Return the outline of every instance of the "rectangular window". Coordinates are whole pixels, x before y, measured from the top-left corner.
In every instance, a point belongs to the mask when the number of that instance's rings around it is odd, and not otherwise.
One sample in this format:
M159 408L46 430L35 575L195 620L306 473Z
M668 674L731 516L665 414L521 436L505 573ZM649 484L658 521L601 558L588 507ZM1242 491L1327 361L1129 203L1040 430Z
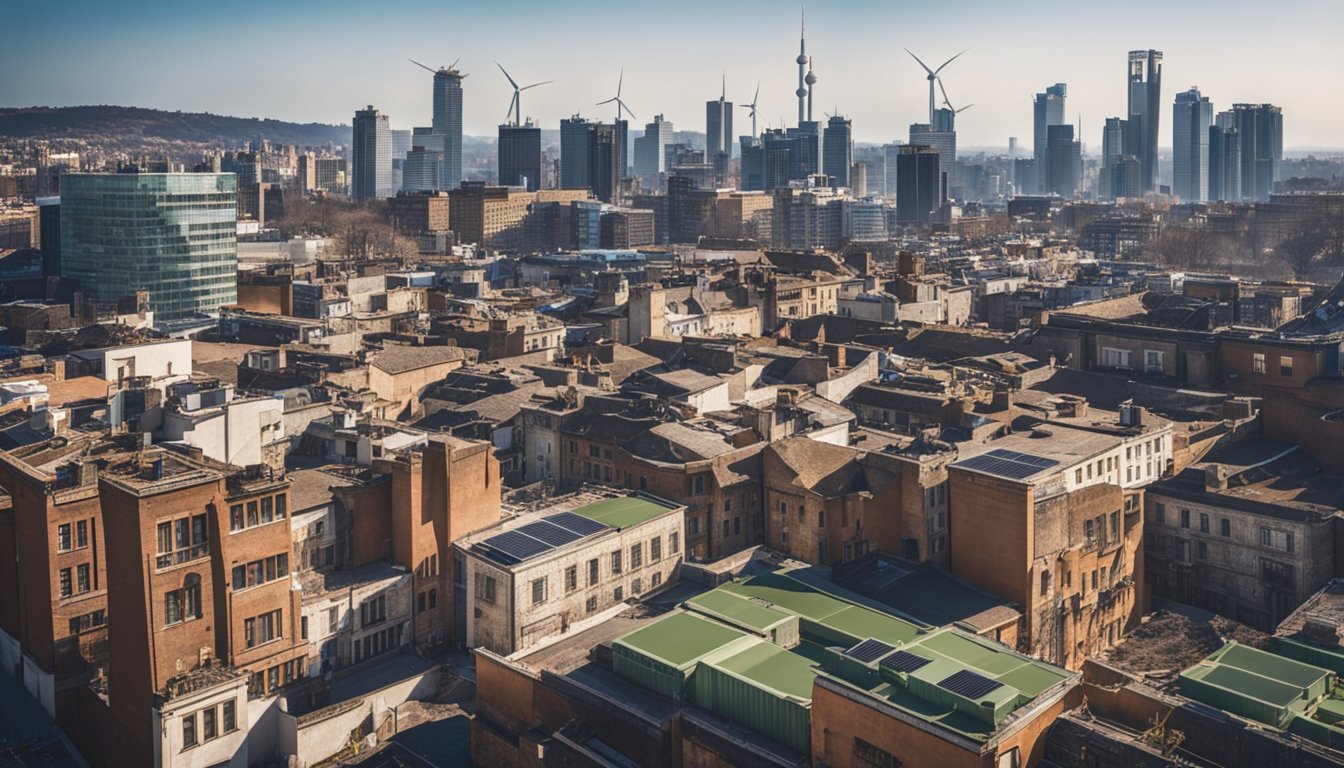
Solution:
M641 568L643 563L642 551L642 544L636 543L631 546L630 551L630 566L632 570Z
M234 699L230 699L223 702L222 709L222 729L225 734L236 730L236 705Z
M1266 372L1266 356L1262 353L1254 353L1253 355L1252 362L1253 372L1262 374Z
M1293 359L1288 356L1280 356L1280 375L1284 377L1291 377L1293 374Z
M594 558L588 561L587 568L587 586L594 586L598 583L599 577L599 563L598 559Z
M669 549L670 554L675 555L679 553L679 532L673 532L668 535Z
M274 521L274 513L273 500L270 496L260 499L260 506L261 508L260 517L262 525Z
M619 586L616 586L613 593L615 603L616 602L620 602L624 600L624 596L623 587Z
M1165 524L1165 507L1163 503L1155 503L1154 510L1155 522Z
M182 725L183 741L184 747L192 747L197 744L196 721L195 713L191 713L183 718Z
M565 592L571 592L577 589L577 566L570 566L566 568L564 575Z
M337 631L339 622L339 613L338 608L334 607L328 608L328 633L334 633Z
M68 551L72 549L72 531L71 526L69 523L58 525L57 546L58 551L63 552Z
M72 573L70 568L64 568L59 571L60 593L60 597L69 597L73 594L72 579Z
M287 513L287 494L279 494L274 497L275 505L275 515L276 519L282 519L286 517Z
M1200 560L1207 560L1207 543L1203 541L1199 541L1197 544L1197 558Z
M1187 509L1181 509L1180 512L1181 527L1186 529L1190 528L1190 511Z
M656 563L660 561L662 557L662 542L661 535L650 540L650 562Z
M726 540L730 535L730 520L726 519L722 523L723 531L722 535Z
M217 736L216 721L216 711L213 707L201 711L202 719L202 737L204 741L209 741Z
M1205 513L1200 513L1199 520L1199 530L1204 533L1208 533L1210 531L1209 524L1209 516Z
M244 508L242 504L235 504L230 506L230 530L235 532L245 529Z
M379 595L362 603L360 608L361 614L361 627L365 627L378 624L386 620L387 616L386 609L386 600L384 595Z
M619 550L612 552L610 556L611 562L611 571L613 575L618 575L622 573L622 552Z
M81 520L76 522L76 539L75 546L78 548L84 548L88 546L88 521Z
M591 613L597 610L597 597L593 596L588 598L587 598L585 606L586 612Z
M76 566L76 585L78 593L85 593L91 590L90 575L90 566L87 564L80 564Z
M1222 518L1220 521L1220 532L1223 537L1231 537L1230 522L1228 518Z
M536 579L531 582L531 601L534 606L542 603L546 600L546 580L544 576L543 578Z
M259 509L258 501L252 500L246 503L246 507L247 527L253 527L260 524Z
M1145 350L1145 370L1149 373L1163 373L1163 351Z
M485 575L481 573L475 573L475 583L476 599L491 605L495 604L496 600L496 585L494 577Z
M248 649L282 638L282 611L278 609L252 618L246 619L244 623L245 644Z

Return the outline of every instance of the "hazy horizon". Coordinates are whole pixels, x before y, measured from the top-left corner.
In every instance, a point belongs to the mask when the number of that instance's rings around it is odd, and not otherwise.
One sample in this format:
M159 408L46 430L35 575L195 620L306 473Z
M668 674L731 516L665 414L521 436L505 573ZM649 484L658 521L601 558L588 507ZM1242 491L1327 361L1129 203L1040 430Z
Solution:
M512 89L494 64L498 59L520 83L558 81L523 93L524 113L550 129L572 113L609 121L615 110L593 104L614 95L621 67L625 72L623 99L634 111L632 134L660 112L679 130L704 131L704 101L719 96L720 78L726 71L728 99L745 104L760 81L759 129L796 122L798 7L755 0L726 5L693 0L675 9L632 7L607 0L549 4L523 0L507 5L414 2L391 9L304 0L279 6L244 0L215 8L162 2L22 4L12 8L11 77L0 83L0 105L12 107L107 104L346 125L355 110L373 103L400 129L429 124L431 75L406 60L411 57L434 67L459 61L464 72L464 133L489 138L506 112ZM1271 18L1250 1L1169 3L1136 0L1119 12L1049 0L1028 1L1010 9L978 0L950 0L937 8L901 8L868 0L846 4L814 2L808 9L807 43L816 71L816 120L837 109L853 120L856 142L876 144L906 138L909 124L927 119L927 80L905 47L934 67L964 48L971 49L942 72L949 99L957 106L975 105L958 117L958 144L968 149L1006 147L1009 135L1023 148L1031 146L1031 96L1056 81L1068 83L1067 113L1090 152L1097 150L1104 118L1124 114L1126 51L1149 47L1164 51L1161 144L1170 145L1174 94L1197 84L1219 112L1238 102L1269 102L1283 107L1286 150L1344 148L1344 79L1344 48L1331 39L1344 25L1344 2L1313 0L1277 5ZM736 108L734 134L750 133L748 110Z

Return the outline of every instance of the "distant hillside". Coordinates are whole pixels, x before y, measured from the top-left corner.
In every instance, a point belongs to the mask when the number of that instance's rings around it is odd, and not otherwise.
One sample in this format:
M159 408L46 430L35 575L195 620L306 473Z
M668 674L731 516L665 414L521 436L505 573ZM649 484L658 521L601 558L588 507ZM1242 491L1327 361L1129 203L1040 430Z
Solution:
M200 113L187 113L118 106L79 106L75 107L58 107L0 108L0 137L64 139L82 139L98 142L114 137L130 141L234 145L244 143L261 136L275 143L317 147L326 143L347 144L351 141L351 127L315 123L301 124L269 119L243 118Z

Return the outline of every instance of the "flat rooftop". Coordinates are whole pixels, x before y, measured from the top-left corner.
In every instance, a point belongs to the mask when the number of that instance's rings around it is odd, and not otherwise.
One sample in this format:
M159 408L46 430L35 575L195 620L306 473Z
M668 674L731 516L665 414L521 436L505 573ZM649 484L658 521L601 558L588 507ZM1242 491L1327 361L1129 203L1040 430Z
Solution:
M459 541L459 545L506 567L511 567L632 526L637 526L680 509L679 505L644 494L601 499L577 506L565 502L516 516L469 534Z
M677 506L667 502L659 503L648 498L632 496L628 497L607 499L574 509L573 513L597 522L609 527L619 529L638 525L666 514Z

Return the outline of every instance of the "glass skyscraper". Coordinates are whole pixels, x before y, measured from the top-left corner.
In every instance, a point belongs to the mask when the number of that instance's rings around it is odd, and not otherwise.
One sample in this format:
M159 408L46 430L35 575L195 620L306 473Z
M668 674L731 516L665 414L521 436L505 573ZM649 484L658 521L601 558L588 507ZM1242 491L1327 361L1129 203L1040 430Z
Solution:
M1128 55L1128 106L1127 129L1129 134L1126 153L1135 156L1140 162L1142 187L1145 192L1156 191L1159 177L1157 170L1159 123L1160 125L1162 52L1150 49L1130 51Z
M392 182L392 150L391 131L387 117L370 105L364 110L356 111L353 124L351 197L356 201L360 201L391 196L395 191Z
M110 304L146 289L156 322L178 320L200 314L208 314L237 301L237 181L232 173L183 173L161 174L68 174L62 176L61 226L62 276L77 281L81 291L98 303Z
M1175 98L1173 116L1173 193L1184 202L1209 200L1209 146L1210 128L1213 123L1213 107L1208 98L1201 95L1198 88L1193 87L1187 91L1178 93Z

